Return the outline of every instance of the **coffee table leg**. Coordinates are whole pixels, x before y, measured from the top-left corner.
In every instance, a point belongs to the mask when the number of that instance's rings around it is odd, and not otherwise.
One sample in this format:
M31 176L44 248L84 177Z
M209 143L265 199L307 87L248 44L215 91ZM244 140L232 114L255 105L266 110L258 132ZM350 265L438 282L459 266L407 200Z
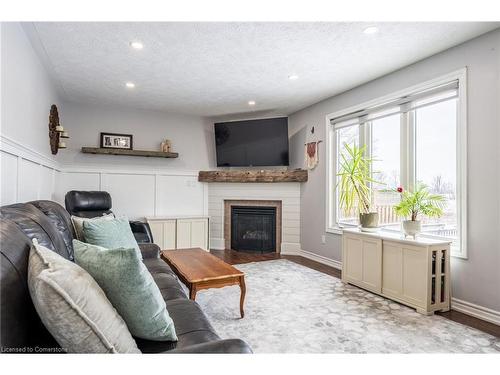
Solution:
M246 292L246 288L244 278L244 276L240 276L240 282L239 280L241 292L240 299L240 310L241 318L244 318L244 301Z
M191 284L189 288L190 293L190 297L189 298L194 301L196 297L197 290L196 288L196 284Z

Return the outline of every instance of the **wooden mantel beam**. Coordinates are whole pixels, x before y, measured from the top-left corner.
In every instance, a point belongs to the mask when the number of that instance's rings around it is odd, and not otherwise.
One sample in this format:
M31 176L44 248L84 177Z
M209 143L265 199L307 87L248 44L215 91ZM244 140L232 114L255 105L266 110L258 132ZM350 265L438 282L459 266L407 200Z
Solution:
M306 182L308 179L308 171L299 169L290 171L272 170L232 170L224 171L220 170L216 171L199 171L198 181L203 182L231 182L235 183L239 182L246 183L266 183L289 182Z

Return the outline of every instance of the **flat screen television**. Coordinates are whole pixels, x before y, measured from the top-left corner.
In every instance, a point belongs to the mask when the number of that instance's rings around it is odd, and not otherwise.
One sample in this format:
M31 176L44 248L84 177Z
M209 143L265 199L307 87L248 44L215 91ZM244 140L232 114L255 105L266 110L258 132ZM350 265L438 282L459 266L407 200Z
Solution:
M288 117L275 118L214 123L215 131L217 167L238 167L261 166L289 166L288 137Z

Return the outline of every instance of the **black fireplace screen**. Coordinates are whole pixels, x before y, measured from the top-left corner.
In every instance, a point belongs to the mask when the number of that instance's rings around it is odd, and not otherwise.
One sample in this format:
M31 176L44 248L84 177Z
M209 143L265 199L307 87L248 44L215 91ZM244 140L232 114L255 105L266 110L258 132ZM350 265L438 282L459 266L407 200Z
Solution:
M276 251L276 207L260 207L238 206L231 206L231 248L238 251L257 252L272 252Z

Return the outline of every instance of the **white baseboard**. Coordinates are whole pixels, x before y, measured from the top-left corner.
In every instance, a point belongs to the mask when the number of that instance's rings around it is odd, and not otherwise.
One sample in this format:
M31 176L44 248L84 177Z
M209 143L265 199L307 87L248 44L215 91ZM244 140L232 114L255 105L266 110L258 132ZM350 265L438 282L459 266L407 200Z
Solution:
M285 242L281 243L281 250L280 254L283 255L300 255L301 250L300 245L299 243L288 243Z
M225 242L224 238L210 238L210 249L219 250L225 250Z
M318 262L332 267L336 269L341 270L342 268L342 263L339 261L328 258L311 252L305 250L301 250L299 254L297 254L304 257Z
M451 298L451 309L480 319L489 322L500 325L500 312L462 300L455 298Z

